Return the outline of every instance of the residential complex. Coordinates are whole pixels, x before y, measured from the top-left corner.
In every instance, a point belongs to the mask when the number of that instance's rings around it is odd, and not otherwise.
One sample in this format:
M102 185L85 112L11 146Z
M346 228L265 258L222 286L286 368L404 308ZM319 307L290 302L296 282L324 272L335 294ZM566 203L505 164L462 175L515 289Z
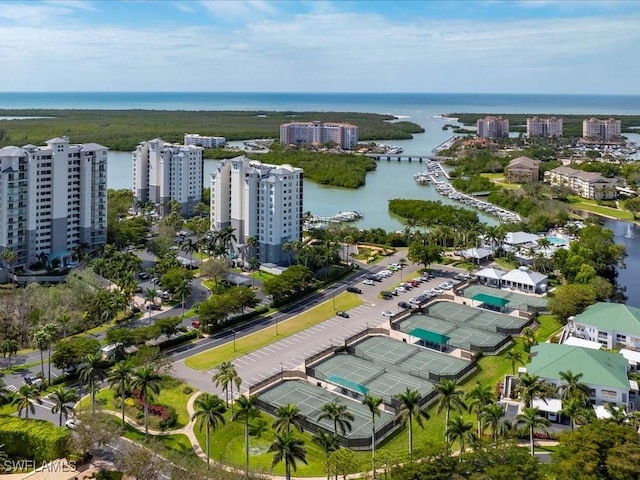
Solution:
M220 162L215 172L211 174L211 227L215 232L228 226L233 227L237 242L233 245L234 251L243 256L254 256L262 263L282 264L288 261L289 252L285 252L283 247L285 243L301 240L302 236L303 190L303 170L286 165L269 165L241 156ZM245 246L249 237L256 239L256 252L250 252Z
M593 118L583 120L583 138L590 140L608 142L621 136L621 121L613 118L602 120Z
M623 185L623 180L607 178L596 172L588 172L571 168L572 167L561 166L544 173L544 181L555 186L565 186L569 188L578 195L584 198L599 200L608 200L617 198L617 187Z
M70 261L74 247L82 246L90 251L106 244L107 219L107 148L94 143L80 144L70 144L68 137L48 139L45 146L26 145L22 147L9 146L0 149L0 250L7 249L14 251L18 257L12 266L28 266L46 258L47 262L59 261L64 264Z
M317 145L326 144L331 142L345 150L349 150L356 146L358 141L358 127L350 124L342 123L328 123L316 121L314 122L293 122L281 125L280 130L280 143L288 145Z
M523 370L530 374L536 375L556 387L562 387L563 383L560 373L570 371L576 374L582 374L581 382L587 385L590 391L590 402L596 406L608 403L618 406L623 405L627 408L631 407L629 400L630 395L634 394L627 375L629 367L626 359L619 353L562 344L544 343L531 347L531 361Z
M163 215L167 214L170 208L169 204L173 199L181 204L181 213L186 216L193 215L195 205L201 202L203 187L203 166L202 147L191 145L181 145L168 143L159 138L140 143L133 154L133 193L135 202L149 202L155 204L157 213Z
M482 119L478 119L476 124L477 128L477 136L481 138L495 139L499 139L508 137L509 127L509 119L504 119L500 116L487 116Z
M599 343L610 349L623 347L640 350L640 309L623 304L599 302L590 306L582 313L570 318L566 327L570 335Z
M526 183L537 182L539 179L539 169L540 161L525 157L518 157L518 158L511 160L506 168L506 178L509 183Z
M561 137L563 134L563 119L554 117L546 118L533 117L531 118L527 118L527 137Z
M219 136L202 136L198 134L184 134L184 145L191 145L200 146L204 148L218 148L224 146L226 143L226 138Z

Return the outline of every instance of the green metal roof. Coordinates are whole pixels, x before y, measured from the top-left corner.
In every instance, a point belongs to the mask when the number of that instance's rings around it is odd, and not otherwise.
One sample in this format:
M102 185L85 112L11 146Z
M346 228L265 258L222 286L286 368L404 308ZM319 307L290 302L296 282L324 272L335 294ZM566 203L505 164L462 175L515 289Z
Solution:
M560 372L571 370L574 374L583 373L581 380L585 384L629 390L630 386L627 375L627 361L621 354L607 351L597 350L581 347L549 343L544 343L531 348L531 361L526 368L528 373L537 375L543 378L560 383Z
M588 307L583 313L576 315L574 321L578 323L590 325L604 331L614 331L640 337L640 308L629 306L623 304L615 303L598 302Z
M409 333L409 335L417 337L422 340L435 344L440 345L446 345L450 338L448 336L440 334L436 332L430 331L420 328L413 328Z
M330 382L359 393L365 396L368 392L370 390L363 385L358 383L337 375L332 374L328 374L326 379Z
M499 307L503 307L509 303L508 299L486 294L482 293L478 293L472 297L472 300L477 301L494 306Z

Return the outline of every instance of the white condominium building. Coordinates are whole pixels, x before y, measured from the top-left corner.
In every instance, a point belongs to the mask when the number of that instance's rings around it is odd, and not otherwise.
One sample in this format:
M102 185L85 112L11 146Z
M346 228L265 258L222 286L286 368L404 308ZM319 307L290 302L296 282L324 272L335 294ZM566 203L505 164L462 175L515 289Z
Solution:
M247 259L255 257L262 263L283 264L289 259L289 252L284 252L283 247L285 243L301 240L302 236L303 190L303 170L286 165L272 165L250 160L243 156L222 161L211 175L211 228L215 232L231 225L238 242L233 245L234 250ZM250 236L256 240L255 250L245 245Z
M203 148L198 146L171 144L157 138L149 141L140 143L133 154L133 189L134 201L149 202L155 204L158 213L164 215L169 213L169 203L174 200L180 203L182 207L181 213L186 216L193 215L195 206L200 203L203 189Z
M504 119L500 116L488 116L482 119L478 119L476 124L477 128L477 136L481 138L496 139L504 138L508 137L509 129L509 119Z
M184 134L184 145L191 145L200 146L204 148L218 148L224 146L226 143L226 138L219 136L202 136L198 134Z
M332 142L337 145L346 150L352 149L358 143L358 127L350 124L342 123L328 123L317 121L313 122L293 122L281 125L280 130L280 143L288 145L305 145L316 144L320 145Z
M604 141L609 141L616 137L621 137L621 121L613 118L602 120L593 118L583 120L583 138L588 139Z
M16 253L16 260L11 266L28 266L39 261L67 263L71 260L73 249L79 246L91 251L106 243L107 225L107 148L94 143L82 144L70 144L68 137L48 139L45 146L26 145L22 147L9 146L0 149L0 250L9 249Z
M527 118L527 137L563 137L563 119L554 117L546 118L533 117L531 118Z

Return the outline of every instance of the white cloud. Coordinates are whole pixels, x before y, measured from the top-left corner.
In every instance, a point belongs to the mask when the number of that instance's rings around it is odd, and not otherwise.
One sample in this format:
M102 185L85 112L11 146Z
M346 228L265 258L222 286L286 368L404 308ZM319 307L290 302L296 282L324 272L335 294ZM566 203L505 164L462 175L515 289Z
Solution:
M212 17L229 22L238 22L236 21L249 22L259 20L265 17L271 17L277 15L276 3L269 2L265 0L238 0L228 1L206 0L201 0L200 3L208 12Z
M621 55L627 45L639 45L638 17L633 16L593 19L520 20L507 22L462 20L443 22L414 18L401 23L381 16L334 12L329 3L322 13L314 12L283 20L277 16L234 26L234 30L201 26L142 27L133 29L110 27L55 24L48 28L25 26L0 28L0 53L13 74L0 77L0 90L50 90L333 91L399 91L637 93L635 80L640 74L640 66ZM265 8L263 2L250 2L234 10L252 8L254 13Z

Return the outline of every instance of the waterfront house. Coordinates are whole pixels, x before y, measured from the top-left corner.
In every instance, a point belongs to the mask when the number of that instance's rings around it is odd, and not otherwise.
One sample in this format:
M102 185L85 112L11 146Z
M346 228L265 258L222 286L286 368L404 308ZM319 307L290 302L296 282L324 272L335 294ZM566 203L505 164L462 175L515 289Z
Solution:
M523 156L511 160L506 168L506 178L509 183L526 183L537 182L539 179L539 169L540 161Z
M640 350L640 308L617 303L598 302L588 307L584 312L569 318L567 328L571 335L600 343L610 349L623 347L635 350Z

